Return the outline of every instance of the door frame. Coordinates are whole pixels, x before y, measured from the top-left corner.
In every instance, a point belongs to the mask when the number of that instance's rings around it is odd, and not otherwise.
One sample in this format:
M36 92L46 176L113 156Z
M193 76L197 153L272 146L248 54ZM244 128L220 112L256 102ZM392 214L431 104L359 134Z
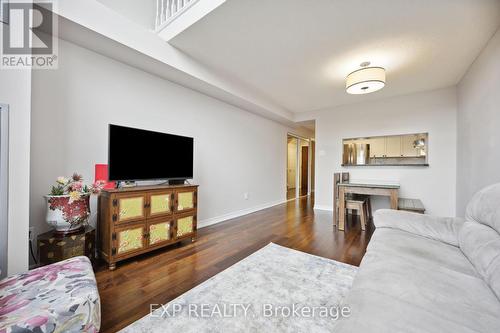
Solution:
M1 270L0 274L0 278L7 276L8 264L8 177L9 133L8 134L9 126L9 107L5 104L0 104L0 266Z
M285 159L286 167L286 171L285 175L286 179L286 194L289 191L288 184L289 175L288 177L289 169L289 158L290 156L288 148L288 140L290 136L298 141L298 138L294 135L290 133L288 133L286 137L286 161ZM297 180L298 164L297 157L298 159L297 151L297 147L295 150L296 163L295 168L296 168L295 181L295 189L297 189Z
M308 138L289 132L288 131L286 138L286 148L287 146L286 153L287 153L286 158L286 171L285 175L286 179L286 183L285 187L288 192L288 186L287 188L288 180L288 138L291 137L297 139L296 158L297 163L296 167L295 184L296 184L295 189L295 198L289 200L297 199L300 195L300 186L301 160L299 160L301 152L300 140L307 141L309 149L308 150L308 184L307 195L311 195L311 168L312 148L312 144L311 146L312 139Z

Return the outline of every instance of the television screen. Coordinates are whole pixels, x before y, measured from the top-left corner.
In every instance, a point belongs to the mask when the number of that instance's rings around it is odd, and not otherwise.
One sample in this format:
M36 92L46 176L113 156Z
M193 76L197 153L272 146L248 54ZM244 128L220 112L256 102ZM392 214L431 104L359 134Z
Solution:
M109 180L113 181L138 180L157 180L180 179L189 179L193 177L193 152L194 140L193 138L114 125L110 124L109 129L108 164L109 168Z

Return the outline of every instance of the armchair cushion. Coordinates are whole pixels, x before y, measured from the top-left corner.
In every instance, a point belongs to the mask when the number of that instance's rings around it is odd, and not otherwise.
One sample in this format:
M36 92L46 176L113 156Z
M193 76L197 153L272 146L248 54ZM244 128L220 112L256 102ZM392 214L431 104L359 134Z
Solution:
M464 220L456 218L437 217L433 216L403 211L384 209L380 209L375 212L374 217L374 223L377 228L393 228L431 239L437 240L454 246L458 246L458 234L460 229L464 222Z
M100 300L92 267L87 257L77 257L46 266L0 280L0 333L29 332L46 333L57 332L98 332L100 327Z

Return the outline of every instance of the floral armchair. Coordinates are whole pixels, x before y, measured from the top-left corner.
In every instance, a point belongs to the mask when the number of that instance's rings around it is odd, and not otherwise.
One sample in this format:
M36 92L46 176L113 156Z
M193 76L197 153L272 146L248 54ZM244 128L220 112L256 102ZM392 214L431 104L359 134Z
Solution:
M100 301L95 278L89 259L85 257L76 257L60 262L46 266L0 280L0 333L23 332L51 333L56 332L98 332L100 328Z

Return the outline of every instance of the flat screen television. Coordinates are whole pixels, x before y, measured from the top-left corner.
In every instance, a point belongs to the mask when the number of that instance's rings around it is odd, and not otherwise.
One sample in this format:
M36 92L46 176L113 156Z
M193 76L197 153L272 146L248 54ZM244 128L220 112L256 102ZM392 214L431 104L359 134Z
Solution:
M108 160L109 176L109 180L114 181L162 180L183 180L193 178L193 155L194 139L189 137L151 131L109 124L109 131Z

